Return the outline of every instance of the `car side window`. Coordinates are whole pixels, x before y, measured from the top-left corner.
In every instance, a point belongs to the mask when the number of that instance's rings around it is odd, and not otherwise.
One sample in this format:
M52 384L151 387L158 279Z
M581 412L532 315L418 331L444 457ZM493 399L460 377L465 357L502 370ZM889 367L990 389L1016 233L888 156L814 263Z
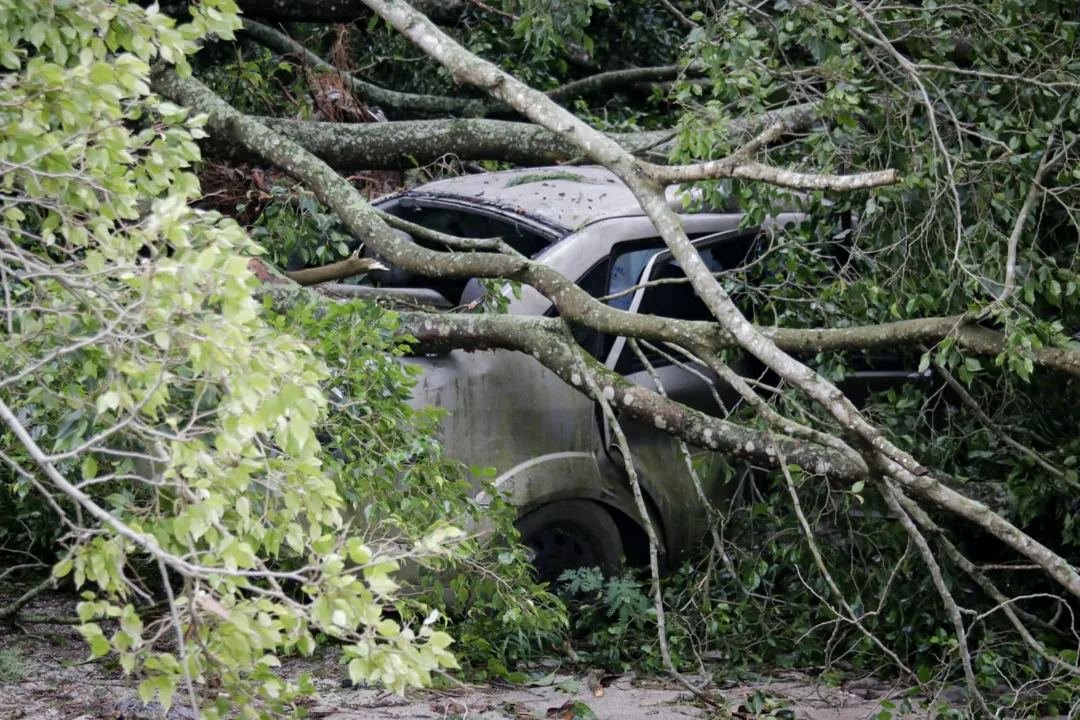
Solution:
M578 279L576 284L593 297L597 299L621 293L626 293L606 301L608 305L621 310L629 310L634 296L634 292L626 292L638 284L641 275L650 258L665 247L659 237L648 240L623 244L621 252L618 245L610 256L593 267ZM591 355L601 361L605 360L615 342L615 337L583 326L574 325L574 336L580 346ZM550 314L556 314L553 308Z
M626 292L643 282L642 273L652 257L667 248L659 237L627 242L614 247L610 256L590 269L577 280L577 285L595 298L619 295L606 301L609 306L625 311L629 311L636 292ZM637 312L681 319L710 319L711 315L689 284L685 283L661 285L645 290ZM701 249L702 257L711 271L716 272L726 269L719 258L728 258L730 267L735 267L743 261L752 244L753 235L732 239ZM581 326L574 326L574 336L583 349L602 362L606 360L615 342L615 337ZM671 259L655 264L650 279L664 277L684 277L677 261ZM639 370L643 368L630 348L625 346L620 356L620 364L628 364L628 355ZM669 363L662 356L650 357L659 366ZM714 233L704 233L690 236L693 241ZM554 307L548 314L555 315Z
M600 298L607 294L610 259L606 259L589 270L578 280L576 284L594 298ZM594 357L600 357L601 345L605 336L597 330L581 325L572 325L574 338L583 349ZM554 306L548 314L556 315Z
M697 321L708 321L713 319L712 314L691 285L685 278L685 274L678 261L668 254L654 263L647 278L638 279L635 283L673 280L644 288L636 313L646 315L653 315L682 320ZM754 245L754 236L747 234L716 243L699 249L700 256L711 273L718 273L742 266ZM645 367L635 352L629 346L623 346L616 363L614 370L624 375L644 371ZM641 347L642 351L654 368L671 364L670 360L660 354Z
M649 247L633 250L617 255L613 255L611 266L610 280L605 295L617 295L625 293L608 301L609 305L621 310L629 310L634 293L627 291L638 283L642 273L650 258L661 249L655 245Z

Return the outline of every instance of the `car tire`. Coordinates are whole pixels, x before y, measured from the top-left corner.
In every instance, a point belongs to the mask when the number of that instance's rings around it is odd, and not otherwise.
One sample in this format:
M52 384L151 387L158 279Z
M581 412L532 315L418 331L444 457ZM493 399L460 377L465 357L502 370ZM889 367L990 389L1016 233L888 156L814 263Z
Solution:
M541 581L554 583L565 570L586 567L599 567L606 577L619 573L623 549L622 538L610 513L599 503L587 500L574 499L551 502L522 516L515 524L521 536L521 543L532 549L534 566Z

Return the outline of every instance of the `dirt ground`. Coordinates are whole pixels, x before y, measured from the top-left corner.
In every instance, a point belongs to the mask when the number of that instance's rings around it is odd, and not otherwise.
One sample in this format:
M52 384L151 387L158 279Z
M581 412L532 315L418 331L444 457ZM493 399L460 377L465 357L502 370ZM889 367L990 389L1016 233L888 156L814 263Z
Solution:
M665 718L716 718L741 717L770 717L767 712L759 715L738 711L746 698L760 691L794 714L794 720L859 720L876 717L882 710L881 700L901 697L905 689L870 680L847 683L838 688L825 687L800 673L781 674L750 683L730 684L712 688L724 707L707 709L684 690L663 678L638 678L632 673L612 679L599 698L587 687L583 672L558 671L553 683L544 687L495 687L488 685L410 692L405 698L368 688L342 688L343 669L337 664L337 654L330 648L311 659L284 661L281 672L291 676L310 672L320 695L306 707L315 720L484 719L516 720L552 718L561 714L555 710L576 699L588 705L599 720L661 720ZM105 661L84 663L88 650L80 635L70 626L29 624L12 627L0 625L0 653L22 665L21 679L6 683L0 674L0 720L64 720L117 717L117 703L137 702L136 683ZM75 598L51 596L25 609L26 614L73 614ZM187 720L183 709L171 713L170 720ZM553 670L538 668L538 677Z

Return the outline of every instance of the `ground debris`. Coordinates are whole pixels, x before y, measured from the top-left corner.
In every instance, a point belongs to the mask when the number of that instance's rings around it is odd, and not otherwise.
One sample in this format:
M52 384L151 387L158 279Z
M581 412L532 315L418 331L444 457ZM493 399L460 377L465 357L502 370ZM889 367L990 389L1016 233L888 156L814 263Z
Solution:
M167 710L158 702L144 703L135 699L117 701L114 707L112 717L118 720L195 720L195 713L189 708L175 704Z

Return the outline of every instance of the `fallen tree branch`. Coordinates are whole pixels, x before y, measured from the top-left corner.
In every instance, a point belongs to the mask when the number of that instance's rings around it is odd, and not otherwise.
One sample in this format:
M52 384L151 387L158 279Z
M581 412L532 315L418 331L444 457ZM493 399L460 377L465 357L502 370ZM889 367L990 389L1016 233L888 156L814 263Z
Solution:
M597 301L560 274L538 263L489 255L460 255L452 257L417 246L386 230L383 221L424 238L432 232L371 209L343 179L328 170L316 169L298 146L280 144L258 119L241 115L196 81L181 79L171 74L159 74L154 82L162 93L182 104L210 114L210 130L270 162L281 156L281 165L313 187L320 200L336 212L354 236L367 242L387 261L416 273L436 278L499 277L527 282L549 298L560 297L556 304L563 316L608 334L632 336L658 342L685 343L687 338L695 338L695 347L716 350L738 346L733 336L715 323L684 321L627 313ZM1009 349L1004 334L976 325L964 325L962 315L937 318L915 319L867 326L821 329L759 328L760 333L788 353L864 350L934 344L952 336L966 350L993 357ZM1036 364L1080 377L1080 353L1067 348L1044 348L1031 349L1030 356ZM788 114L804 122L811 122L816 108L808 105L790 108ZM310 124L287 121L267 121L288 136L290 128ZM315 148L330 155L349 151L329 141ZM381 128L395 123L342 125L337 128ZM449 237L448 247L461 248L463 239ZM779 112L760 118L776 120ZM531 127L520 123L504 123L509 126Z
M878 454L871 458L879 470L912 492L979 525L1034 562L1075 595L1080 598L1080 575L1068 562L985 506L943 485L909 455L900 450L868 423L834 385L785 353L748 322L707 269L668 204L660 186L649 180L629 153L544 97L464 50L402 2L389 6L382 0L365 0L400 30L442 61L451 56L455 78L472 79L557 134L576 143L588 156L615 170L632 190L709 309L738 344L830 411L841 425L860 437ZM211 112L210 126L307 183L321 201L337 212L352 234L372 243L389 262L432 277L500 277L517 279L534 287L555 302L563 316L607 333L640 336L640 329L653 323L662 341L679 342L685 338L670 337L673 323L664 318L626 314L602 305L560 274L535 263L496 254L445 254L424 249L394 233L347 182L326 165L251 118L243 116L195 80L183 80L172 70L156 73L153 84L165 95L185 105Z
M575 81L570 82L546 92L547 96L557 102L561 102L583 96L641 83L649 83L674 80L686 73L696 74L700 71L696 68L677 65L616 70L600 73Z
M815 441L826 436L784 418L781 431L796 435L769 434L686 407L630 381L588 356L584 359L595 382L609 395L608 404L628 417L653 425L687 444L751 462L756 468L777 469L781 466L771 443L779 443L789 461L839 484L867 479L866 466L838 437L820 445ZM562 336L560 319L492 314L468 314L400 311L396 335L416 340L416 353L439 353L451 350L477 351L502 349L530 355L565 382L581 391L585 377L575 370L572 349ZM300 304L332 302L330 298L297 285L257 258L248 263L263 283L256 294L269 299L272 310L283 313ZM364 287L367 291L354 295L369 300L396 300L396 292ZM974 489L972 482L962 486L968 493Z
M877 349L893 347L913 347L936 344L947 338L954 338L964 349L983 355L996 356L1009 350L1006 335L978 325L965 325L966 315L951 316L908 320L849 328L817 329L761 328L760 332L788 352L825 352L849 349ZM1029 351L1032 361L1043 367L1064 372L1080 377L1080 352L1064 348L1041 347Z
M470 350L499 349L513 350L531 355L571 386L581 389L586 378L576 368L570 346L561 336L558 319L536 318L489 314L479 315L411 313L400 313L398 333L416 338L422 351L436 351L450 348ZM587 356L585 362L592 380L603 389L611 407L630 417L657 427L686 443L750 461L759 468L778 469L779 462L762 432L694 410L635 384ZM775 440L786 451L791 462L841 482L853 482L865 476L865 466L853 462L847 454L801 439L778 435Z
M1062 668L1074 675L1080 676L1080 668L1048 653L1044 645L1033 636L1023 622L1027 622L1059 635L1064 635L1060 629L1035 617L1015 606L1015 602L1008 598L987 578L982 570L960 553L954 544L946 538L942 531L925 511L902 493L898 493L897 500L916 522L928 532L934 535L948 557L962 570L992 599L997 603L1017 631L1028 645L1045 660L1051 664Z
M386 266L370 258L361 258L358 254L354 254L345 260L323 266L284 273L287 277L303 287L345 279L374 270L387 270Z
M258 119L243 115L228 105L197 80L180 78L171 70L155 75L154 84L158 91L176 102L209 114L208 126L211 132L301 179L317 198L335 212L349 232L372 247L383 260L413 272L435 278L500 278L516 280L532 286L555 303L562 317L609 334L637 337L657 342L685 343L689 337L697 338L694 346L735 347L734 339L714 323L681 321L621 311L598 301L560 273L542 264L504 254L484 253L449 254L430 250L409 241L389 228L387 215L371 208L351 185L308 151L271 130ZM824 340L817 334L803 335L796 331L796 341L810 348ZM381 122L367 127L388 125Z
M666 671L690 692L710 706L718 706L717 702L701 689L693 684L674 667L668 642L658 557L659 541L643 496L635 464L631 459L633 455L626 437L613 411L605 391L601 391L594 377L587 367L580 350L574 341L570 326L564 322L562 326L564 340L571 353L575 367L582 372L589 395L599 404L606 423L611 427L621 454L626 460L624 464L630 483L635 505L648 540L652 600L657 624L657 632L663 665ZM663 396L662 388L658 388Z
M374 170L393 169L403 170L434 162L448 155L475 160L501 160L521 166L551 165L572 158L576 151L545 130L527 123L485 119L461 119L348 124L269 118L257 118L259 122L294 141L338 170L347 171L358 169ZM626 138L629 146L634 147L656 140L652 134ZM409 149L406 155L401 148Z
M692 165L670 166L642 163L643 170L654 181L666 184L687 183L705 180L732 178L767 183L776 186L805 191L828 190L839 192L848 192L892 185L901 181L897 171L893 169L849 175L837 175L796 172L734 157Z
M866 466L860 455L840 438L836 437L781 416L755 391L751 388L748 382L736 373L714 353L704 352L700 358L677 346L671 346L703 365L708 367L730 386L768 423L777 430L831 449L848 458L862 473L866 473Z
M581 157L579 150L544 128L530 123L494 119L468 118L437 120L405 120L380 123L340 123L261 117L257 121L290 138L339 171L393 169L402 170L434 162L448 155L475 160L500 160L520 166L542 166L571 161ZM675 132L670 129L629 133L614 133L606 135L630 153L668 153L673 146ZM734 136L757 129L762 121L786 115L797 121L808 122L814 115L804 106L793 106L790 113L772 113L753 120L731 123L730 129ZM238 148L219 144L213 146L214 153L227 158L246 159ZM403 146L409 149L407 156L400 151Z
M38 596L45 592L56 588L57 584L57 578L50 574L50 576L38 584L30 588L20 596L6 606L0 607L0 621L9 621L16 616L19 611Z
M691 479L698 500L706 511L711 538L713 543L712 552L719 554L722 563L736 585L740 593L746 595L747 591L723 545L723 529L726 521L722 514L713 504L705 491L688 446L684 441L679 440L678 447L688 475ZM650 361L641 349L637 340L630 338L628 344L635 355L646 369L660 397L668 398L661 379ZM667 356L670 361L697 376L708 384L718 405L723 410L724 406L712 381L702 374L672 357ZM664 355L663 351L643 342L649 348Z

